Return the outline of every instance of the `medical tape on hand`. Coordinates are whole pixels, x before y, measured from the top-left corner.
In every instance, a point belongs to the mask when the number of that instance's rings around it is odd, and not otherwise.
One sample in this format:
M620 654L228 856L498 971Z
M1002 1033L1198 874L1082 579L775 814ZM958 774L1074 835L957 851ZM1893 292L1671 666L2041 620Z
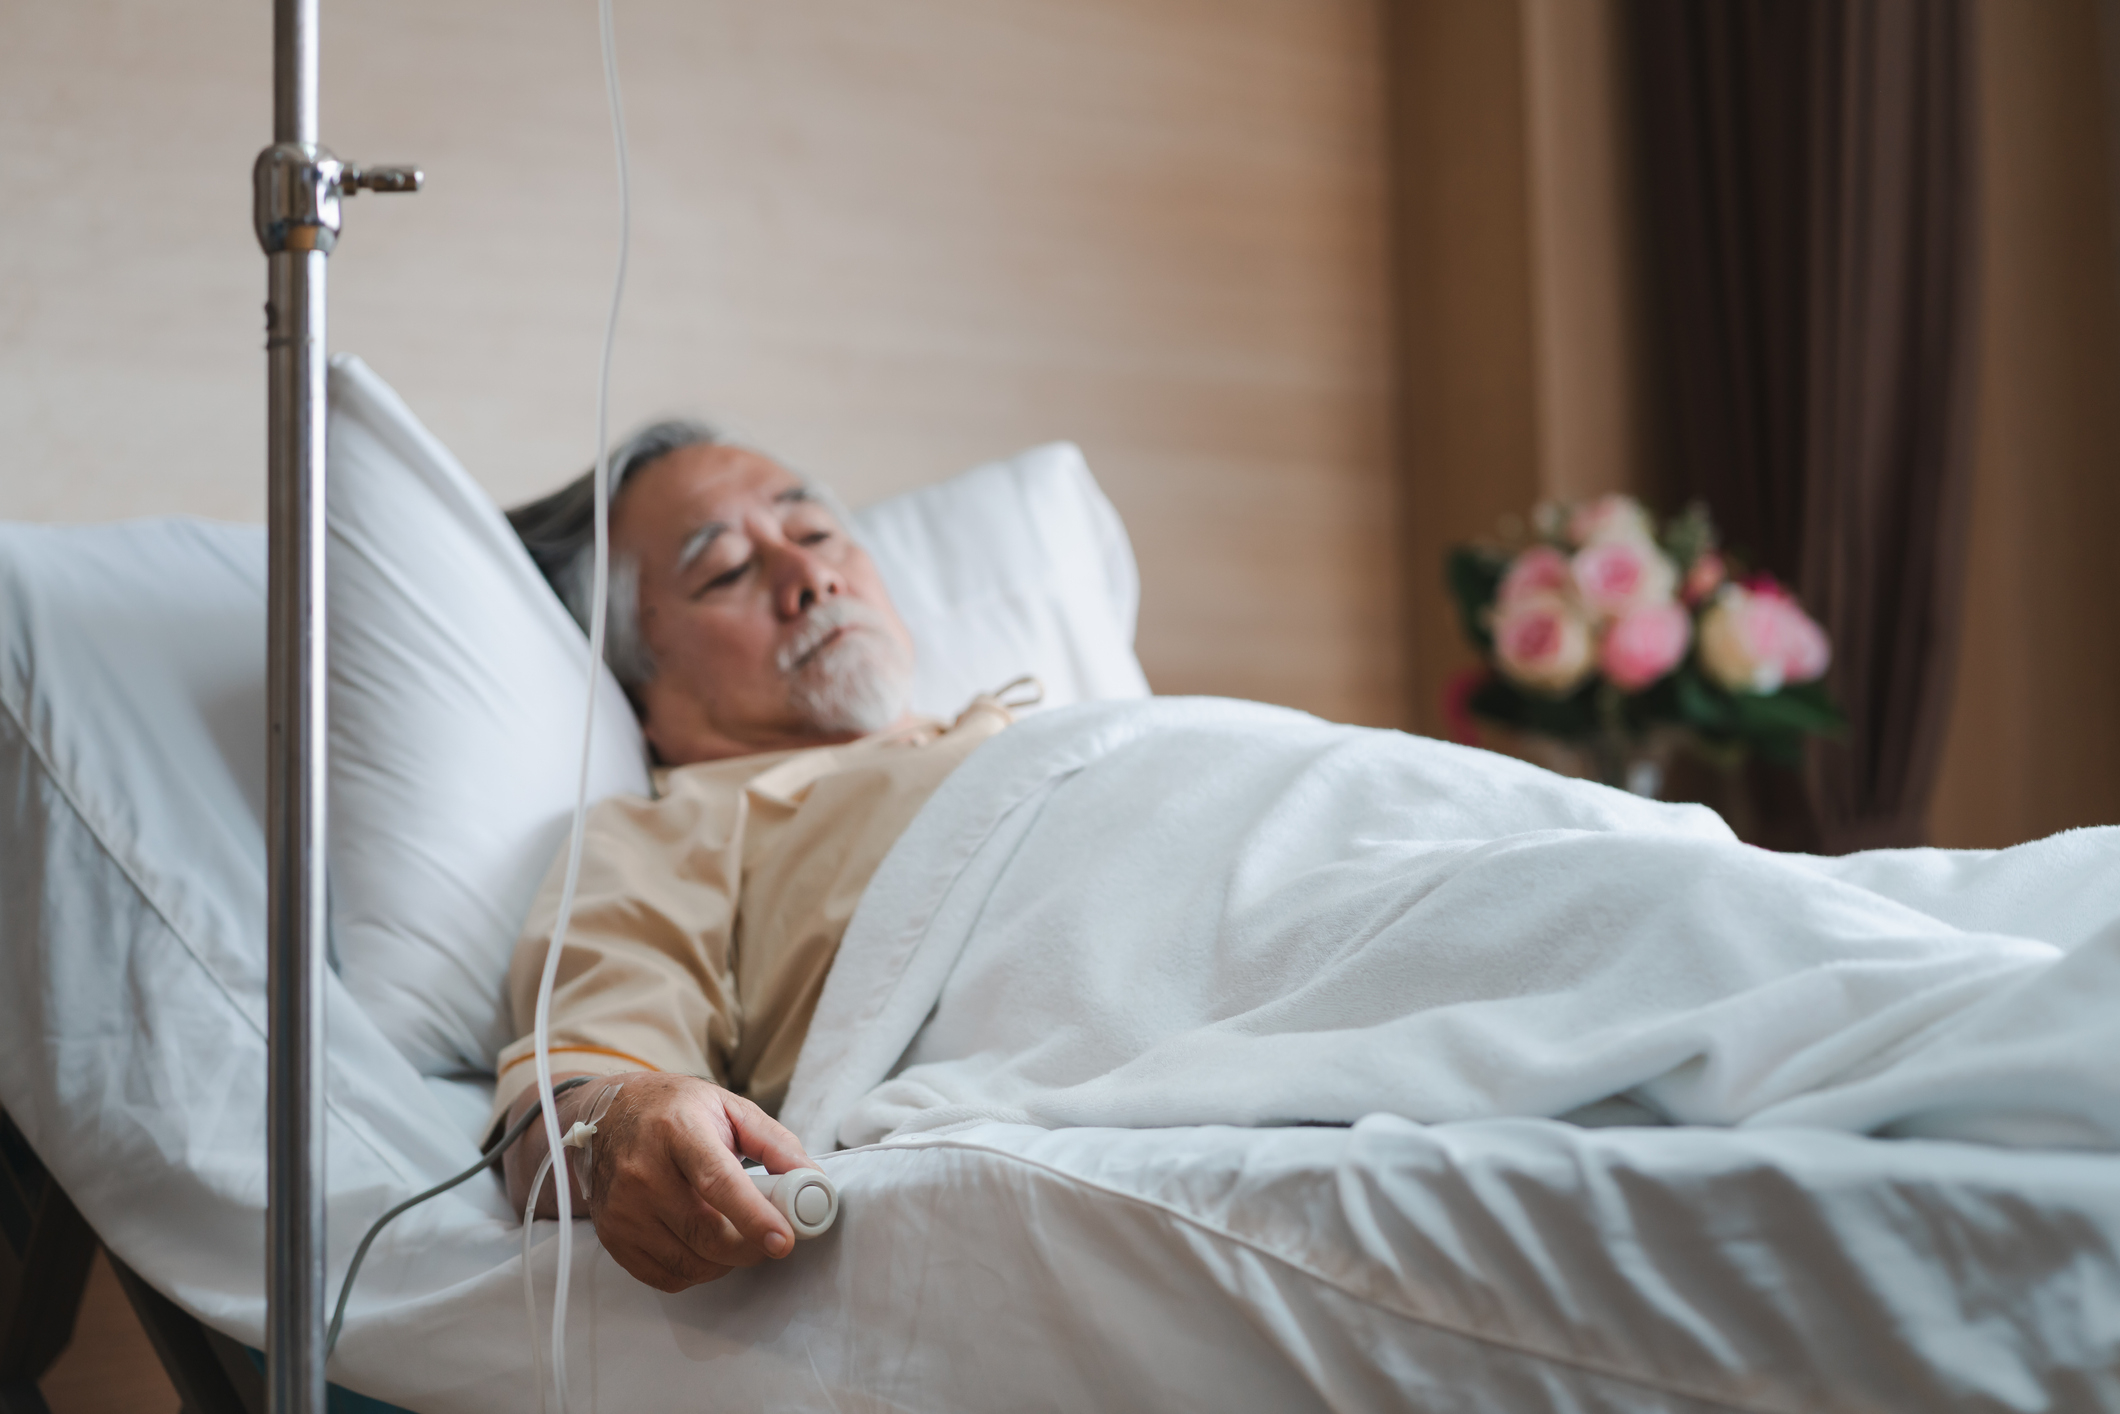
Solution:
M568 1170L577 1191L586 1204L593 1196L594 1154L593 1143L601 1122L608 1112L618 1093L624 1088L622 1082L605 1086L591 1102L588 1120L577 1120L562 1139Z

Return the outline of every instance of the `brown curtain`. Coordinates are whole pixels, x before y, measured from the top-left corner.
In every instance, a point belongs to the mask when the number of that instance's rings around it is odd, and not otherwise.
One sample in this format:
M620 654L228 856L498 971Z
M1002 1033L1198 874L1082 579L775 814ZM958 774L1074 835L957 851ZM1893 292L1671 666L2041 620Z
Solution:
M1705 499L1731 545L1794 587L1834 640L1831 685L1851 718L1846 741L1816 747L1802 783L1757 774L1767 842L1830 852L1920 843L1946 725L1959 618L1969 474L1974 218L1970 0L1631 0L1629 23L1643 206L1663 357L1663 439L1672 499Z

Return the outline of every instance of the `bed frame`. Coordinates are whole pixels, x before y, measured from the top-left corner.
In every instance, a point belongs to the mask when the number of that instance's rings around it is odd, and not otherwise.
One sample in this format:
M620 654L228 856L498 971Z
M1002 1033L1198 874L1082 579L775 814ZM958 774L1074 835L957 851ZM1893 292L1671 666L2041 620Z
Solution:
M51 1414L38 1386L72 1338L99 1239L38 1158L4 1109L0 1109L0 1414ZM266 1414L265 1381L249 1352L241 1344L201 1323L156 1291L113 1254L105 1255L181 1400L182 1414Z

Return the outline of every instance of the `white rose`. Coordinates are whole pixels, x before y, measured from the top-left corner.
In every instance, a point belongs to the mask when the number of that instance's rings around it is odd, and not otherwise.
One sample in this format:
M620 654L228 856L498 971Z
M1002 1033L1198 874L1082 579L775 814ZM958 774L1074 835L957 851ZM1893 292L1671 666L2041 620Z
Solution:
M1611 494L1572 508L1568 518L1568 537L1576 546L1588 546L1620 541L1651 547L1655 542L1653 522L1641 504L1629 495Z

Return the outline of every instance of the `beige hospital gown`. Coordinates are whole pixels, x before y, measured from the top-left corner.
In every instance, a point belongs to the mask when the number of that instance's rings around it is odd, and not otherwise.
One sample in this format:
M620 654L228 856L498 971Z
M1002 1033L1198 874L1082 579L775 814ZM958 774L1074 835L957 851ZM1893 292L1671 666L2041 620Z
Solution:
M554 1073L654 1070L703 1075L776 1112L787 1091L811 1016L847 924L874 871L936 787L976 746L1014 720L1006 706L981 696L950 727L934 721L840 745L729 758L658 772L656 798L617 797L589 812L575 906L556 980L550 1028ZM564 849L539 892L510 966L509 996L519 1039L500 1052L494 1114L498 1119L535 1080L531 1041L536 995L563 883Z

